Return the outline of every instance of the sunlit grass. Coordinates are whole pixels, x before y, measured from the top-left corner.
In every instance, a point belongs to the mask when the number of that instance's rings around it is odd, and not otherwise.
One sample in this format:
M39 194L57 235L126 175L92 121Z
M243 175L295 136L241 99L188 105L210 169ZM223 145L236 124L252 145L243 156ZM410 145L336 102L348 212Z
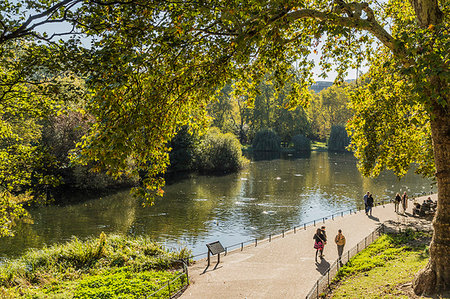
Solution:
M137 298L142 297L142 293L149 293L158 289L180 273L170 270L176 268L181 264L178 260L189 256L190 252L184 249L176 252L170 252L158 244L145 237L125 237L116 235L108 236L102 233L99 238L94 238L84 241L75 238L67 243L44 248L40 250L30 250L19 258L8 261L0 267L0 298L26 297L43 298L113 298ZM173 290L180 287L181 280L173 286Z
M426 249L427 237L424 233L411 232L395 235L384 235L366 249L353 258L349 263L340 269L337 277L338 285L332 292L332 298L408 298L407 293L403 292L399 286L411 282L418 271L425 266L428 260L428 253ZM413 240L423 239L422 244Z

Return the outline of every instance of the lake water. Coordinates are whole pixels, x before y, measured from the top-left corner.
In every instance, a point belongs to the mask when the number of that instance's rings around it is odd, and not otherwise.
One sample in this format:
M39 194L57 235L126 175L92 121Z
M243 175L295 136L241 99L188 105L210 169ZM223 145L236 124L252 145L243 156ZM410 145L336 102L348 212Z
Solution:
M437 191L431 181L409 172L400 182L391 172L385 172L375 179L363 178L356 169L356 160L351 154L319 152L314 152L308 157L252 162L248 168L239 173L223 176L194 176L166 186L164 198L157 200L154 206L142 207L142 202L134 198L126 191L72 205L43 207L30 210L34 224L22 224L17 227L16 236L0 239L0 257L15 257L29 248L37 248L69 240L74 236L84 239L90 236L98 236L101 232L140 235L148 235L170 248L188 247L196 254L206 252L205 244L218 240L225 246L231 245L252 239L266 237L270 234L340 211L361 207L362 197L366 191L371 191L376 201L380 199L393 198L396 192L406 191L410 194Z

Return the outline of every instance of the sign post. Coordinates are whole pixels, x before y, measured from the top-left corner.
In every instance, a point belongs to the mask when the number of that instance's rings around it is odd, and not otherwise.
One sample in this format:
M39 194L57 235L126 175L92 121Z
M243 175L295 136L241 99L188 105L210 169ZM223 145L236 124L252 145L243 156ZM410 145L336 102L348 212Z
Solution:
M220 253L225 252L225 250L221 243L218 241L217 241L207 244L206 245L208 249L208 268L210 265L210 255L218 255L218 261L216 267L220 262Z

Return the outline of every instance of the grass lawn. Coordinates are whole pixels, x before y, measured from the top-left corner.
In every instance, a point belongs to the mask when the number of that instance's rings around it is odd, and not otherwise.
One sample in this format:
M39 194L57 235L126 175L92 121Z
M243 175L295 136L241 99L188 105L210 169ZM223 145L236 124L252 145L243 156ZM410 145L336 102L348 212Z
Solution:
M334 289L328 298L411 298L412 290L410 286L415 274L426 265L428 258L427 246L431 236L425 233L409 232L396 235L384 235L366 249L353 258L348 264L341 268L335 280Z
M16 259L8 261L0 266L0 298L144 298L156 291L181 274L175 270L180 268L179 259L190 257L190 252L184 249L177 252L169 252L160 245L144 237L127 237L114 235L108 236L102 233L99 238L82 241L75 238L66 244L60 244L38 250L30 250L22 256ZM183 287L186 282L186 278L184 274L170 285L172 294ZM169 291L166 287L156 298L167 298Z

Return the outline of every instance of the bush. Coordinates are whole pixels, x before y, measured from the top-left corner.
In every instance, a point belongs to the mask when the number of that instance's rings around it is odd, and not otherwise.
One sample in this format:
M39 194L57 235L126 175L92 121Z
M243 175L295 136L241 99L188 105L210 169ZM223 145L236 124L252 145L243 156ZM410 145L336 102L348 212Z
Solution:
M175 252L169 252L160 245L145 237L126 237L115 235L107 236L103 232L99 238L92 238L83 242L76 238L64 244L55 245L38 250L30 250L20 258L6 262L0 266L0 287L6 287L25 286L43 284L43 276L47 282L75 279L88 274L93 274L125 267L130 271L137 272L155 270L164 270L179 266L179 260L190 256L190 252L185 249Z
M333 125L331 129L330 136L328 142L328 150L331 151L347 151L346 147L350 144L350 139L344 126Z
M190 133L188 128L189 127L185 126L179 130L177 134L170 143L170 146L172 149L169 155L170 157L170 165L167 172L186 171L190 171L194 169L195 165L195 148L197 141L197 137Z
M230 133L222 134L219 129L214 127L210 128L202 140L198 149L197 159L198 161L198 169L203 172L233 172L242 168L245 163L245 160L242 155L241 145L236 137Z
M254 151L275 151L279 152L280 150L280 146L281 140L279 136L273 131L269 129L265 129L258 132L254 138L252 146Z
M295 150L298 151L311 151L311 140L308 138L300 134L298 134L293 137L291 141L293 144Z

